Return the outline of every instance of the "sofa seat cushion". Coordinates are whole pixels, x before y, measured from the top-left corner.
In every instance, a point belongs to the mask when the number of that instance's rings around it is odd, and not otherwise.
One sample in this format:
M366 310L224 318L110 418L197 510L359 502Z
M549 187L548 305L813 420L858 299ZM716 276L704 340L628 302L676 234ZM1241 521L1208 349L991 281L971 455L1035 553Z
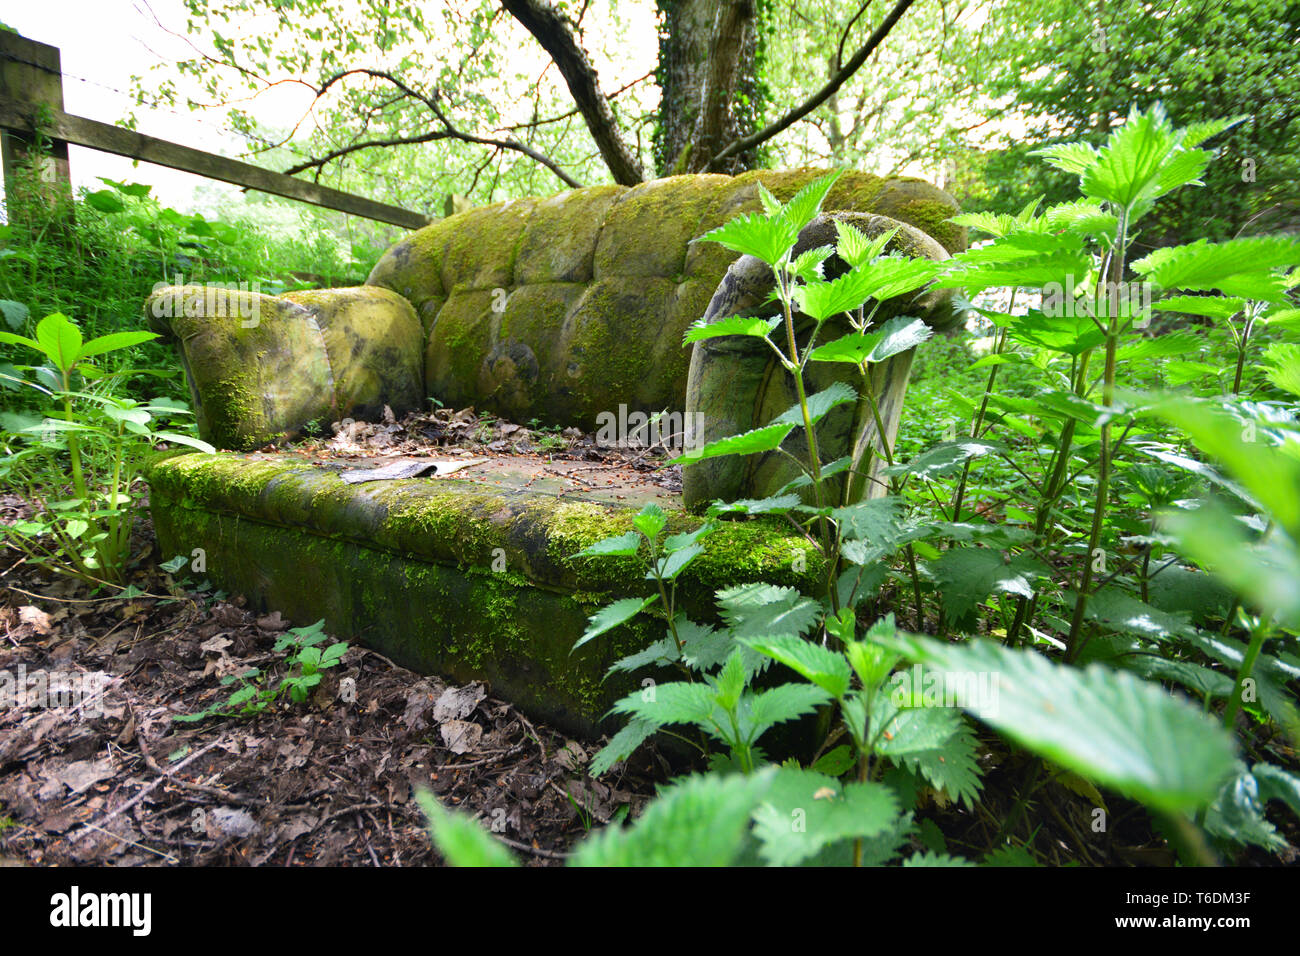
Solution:
M202 547L206 575L221 588L246 595L256 607L276 608L300 625L323 617L332 637L363 642L406 666L463 680L485 679L529 713L585 735L593 735L610 704L631 688L627 681L604 679L610 663L662 636L648 617L573 650L590 614L614 597L652 593L635 559L577 559L573 555L594 541L630 530L632 515L653 500L670 513L669 530L688 530L700 522L682 512L679 496L628 472L592 475L577 483L554 474L544 461L503 456L446 477L345 483L338 472L356 466L284 454L184 454L155 462L150 468L151 508L163 554L191 556ZM713 615L713 590L756 580L813 590L826 569L811 543L777 522L730 522L708 539L705 552L682 576L678 590L693 620Z

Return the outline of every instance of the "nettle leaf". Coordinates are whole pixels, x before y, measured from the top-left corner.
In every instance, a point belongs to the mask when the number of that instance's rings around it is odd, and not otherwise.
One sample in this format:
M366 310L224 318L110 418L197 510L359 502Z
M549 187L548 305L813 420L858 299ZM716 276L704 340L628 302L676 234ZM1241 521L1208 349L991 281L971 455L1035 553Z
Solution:
M1082 253L1070 251L1061 251L1056 253L1010 263L965 264L958 260L958 266L933 284L935 289L962 288L972 295L990 288L1002 286L1040 288L1051 283L1062 283L1066 276L1084 276L1093 268L1090 258Z
M808 412L811 420L814 424L818 422L833 408L856 401L859 394L850 386L841 382L833 382L829 387L807 397ZM799 426L804 424L801 405L796 404L773 420L771 424L788 424Z
M881 362L895 355L909 350L931 338L934 333L922 320L908 316L899 316L889 320L880 328L881 340L866 358L868 362L876 363Z
M779 447L792 430L792 425L784 423L777 423L711 442L701 448L686 453L671 460L668 464L690 465L703 460L730 455L745 455L772 450Z
M671 724L695 724L709 729L715 715L722 716L717 704L715 690L702 683L670 682L634 691L614 704L610 712L631 716L657 728Z
M824 263L835 251L834 246L826 245L807 250L797 256L787 267L788 272L807 283L820 281L824 275Z
M23 328L30 314L28 307L24 303L6 299L0 299L0 312L9 328L16 332Z
M979 230L987 233L995 237L1000 237L1005 235L1018 227L1017 220L1008 214L998 214L990 212L976 212L962 214L951 217L948 221L960 226Z
M1097 665L1082 669L1055 664L1036 651L1010 650L984 639L959 646L901 634L886 644L930 670L950 676L959 705L1021 745L1063 767L1157 809L1172 812L1191 811L1212 801L1236 763L1234 740L1224 728L1190 703L1134 676ZM992 696L970 693L970 675L991 675Z
M662 546L665 552L669 553L692 546L718 529L718 522L709 520L693 531L674 534L665 539Z
M1096 163L1098 155L1097 150L1088 143L1055 144L1035 151L1029 155L1043 157L1047 164L1065 172L1081 175Z
M1118 223L1117 217L1112 213L1104 211L1101 205L1084 199L1058 204L1045 210L1044 218L1051 229L1062 229L1077 235L1113 240L1117 233Z
M708 339L734 335L764 338L781 323L779 318L761 318L733 316L716 321L710 322L704 319L699 319L688 328L683 339L683 345Z
M803 595L796 588L749 582L716 592L717 603L724 621L736 632L737 637L762 637L802 634L818 622L822 609L819 603Z
M935 478L954 471L967 460L1003 450L1001 444L981 439L968 438L952 442L944 442L932 447L909 461L883 469L883 474L888 475L914 474L922 478Z
M789 866L809 861L829 845L847 840L882 836L898 825L900 814L898 799L891 787L877 783L852 783L845 785L833 777L807 770L781 767L753 814L755 836L760 842L760 857L770 865Z
M668 522L666 514L660 506L652 503L647 505L633 517L633 526L650 541L655 541Z
M864 333L851 333L826 343L814 349L809 355L809 361L850 363L856 365L860 365L867 361L869 356L884 337L880 331Z
M1266 376L1273 385L1300 397L1300 345L1279 343L1273 343L1266 349L1264 356Z
M1274 268L1300 265L1300 241L1278 235L1239 238L1213 244L1204 239L1180 246L1159 248L1131 265L1134 271L1164 289L1180 289L1196 291L1218 290L1229 296L1277 301L1282 300L1285 282L1270 272Z
M1158 405L1153 411L1186 433L1199 449L1222 464L1231 476L1295 539L1300 539L1300 441L1293 437L1280 449L1266 442L1253 440L1252 428L1264 431L1266 423L1240 418L1230 407L1191 399L1179 399Z
M1239 762L1237 774L1226 782L1206 814L1205 829L1215 836L1244 844L1254 844L1274 851L1285 847L1287 843L1265 816L1265 802L1260 796L1258 779Z
M787 214L767 215L755 213L735 218L700 237L697 241L717 242L727 248L742 254L753 255L772 266L779 263L796 241L802 226L794 224Z
M718 515L737 512L748 514L784 514L803 502L799 495L785 494L761 499L742 499L730 502L715 501L710 507L709 515Z
M874 697L871 727L875 736L874 750L927 781L935 789L944 791L950 798L972 808L980 793L980 771L976 759L978 751L977 739L960 710L943 706L901 707L893 695L881 693ZM900 679L906 681L910 677L901 674Z
M1285 803L1297 817L1300 817L1300 776L1275 765L1256 762L1250 771L1258 783L1261 802L1266 802L1275 799Z
M1111 202L1121 207L1140 211L1161 196L1183 185L1196 182L1212 156L1208 151L1182 148L1183 134L1174 129L1163 109L1159 105L1143 113L1135 106L1125 123L1113 132L1097 154L1095 162L1081 172L1080 188L1086 196Z
M1036 310L1014 321L1008 332L1011 338L1024 344L1077 356L1090 349L1096 348L1105 341L1105 334L1097 325L1095 320L1080 309L1073 314L1062 314L1050 315ZM1044 299L1044 305L1048 305L1048 299Z
M1178 551L1209 571L1256 607L1278 616L1281 624L1300 628L1300 590L1295 585L1300 579L1300 548L1295 541L1278 532L1255 544L1238 518L1219 505L1205 504L1193 511L1168 512L1161 515L1160 527L1175 538Z
M1175 332L1150 338L1143 338L1132 341L1118 347L1116 353L1116 361L1146 360L1174 355L1196 355L1205 344L1203 337L1191 332Z
M653 736L659 730L655 724L637 719L632 719L625 724L593 758L588 768L588 773L593 777L598 777L609 771L615 764L628 759L643 742Z
M1218 296L1175 295L1153 303L1152 308L1158 311L1166 311L1213 318L1221 321L1225 321L1240 312L1246 304L1244 299Z
M1162 611L1143 602L1139 599L1116 588L1104 588L1090 596L1086 611L1087 618L1101 623L1109 629L1121 631L1154 640L1171 640L1185 635L1193 631L1188 614Z
M583 867L638 866L727 866L736 860L745 845L754 807L772 785L774 771L770 768L752 775L695 775L660 792L634 824L627 828L607 827L582 843L571 859L571 865Z
M835 699L842 698L849 689L851 678L851 670L848 662L843 655L822 646L794 636L787 635L767 638L746 639L741 642L757 651L783 664L824 690Z
M887 544L900 535L903 512L903 501L895 496L885 496L880 498L863 500L851 505L833 509L831 515L840 529L842 537L863 540L876 544Z
M922 320L907 316L898 316L888 321L878 329L864 333L851 333L816 348L809 356L811 361L851 363L857 365L880 362L916 346L930 338L934 333Z
M1050 575L1050 569L1035 557L1025 553L1010 556L999 550L977 547L951 548L937 560L928 563L944 601L945 615L950 622L961 620L981 601L993 593L1008 593L1030 598L1034 592L1032 583L1036 577Z
M817 708L829 702L830 697L824 690L811 684L790 683L755 694L747 692L736 711L742 739L750 745L772 726L812 714ZM725 740L725 735L714 734Z
M448 865L467 867L508 867L517 865L508 849L465 814L444 809L432 794L422 788L417 788L415 796L427 819L430 838Z
M635 531L630 531L623 534L603 539L574 554L574 558L585 557L635 556L640 548L642 541L641 535Z
M843 170L834 170L812 181L798 191L794 197L785 205L785 214L794 226L796 234L812 221L820 212L825 198L842 174Z
M836 220L834 224L836 229L838 239L835 252L851 269L868 264L879 255L898 232L898 227L881 234L874 239L869 238L865 233L850 223Z
M616 601L600 610L590 617L588 625L582 636L574 645L572 650L576 650L591 640L630 620L642 611L659 600L658 594L645 598L627 598Z
M661 667L670 665L679 658L677 646L670 635L652 643L642 650L626 656L610 665L609 670L615 672L631 672L653 665Z

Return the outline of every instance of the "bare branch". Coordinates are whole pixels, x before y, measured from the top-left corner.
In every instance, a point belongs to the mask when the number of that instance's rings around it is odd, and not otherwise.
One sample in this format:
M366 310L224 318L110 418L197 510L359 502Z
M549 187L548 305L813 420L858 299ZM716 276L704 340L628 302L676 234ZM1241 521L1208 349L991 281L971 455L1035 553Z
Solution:
M603 160L618 184L630 186L644 181L645 175L640 163L623 142L607 98L600 90L597 74L563 16L546 0L502 0L502 5L543 47L558 67L601 153Z
M336 149L322 157L304 162L285 171L290 175L312 168L319 168L329 161L363 149L421 143L448 139L492 147L497 150L508 150L520 153L543 165L567 185L578 189L583 185L566 172L551 158L516 140L481 136L458 129L450 120L440 106L436 92L431 96L416 91L388 72L366 68L356 68L330 76L317 90L317 99L323 96L331 86L352 75L365 75L389 82L405 95L422 103L434 114L443 129L411 137L401 137L385 140L367 140Z
M725 159L748 150L774 137L814 110L840 89L860 68L885 39L895 25L916 0L899 0L895 6L868 39L865 45L813 96L764 129L747 137L734 141L711 159L705 170L713 170Z

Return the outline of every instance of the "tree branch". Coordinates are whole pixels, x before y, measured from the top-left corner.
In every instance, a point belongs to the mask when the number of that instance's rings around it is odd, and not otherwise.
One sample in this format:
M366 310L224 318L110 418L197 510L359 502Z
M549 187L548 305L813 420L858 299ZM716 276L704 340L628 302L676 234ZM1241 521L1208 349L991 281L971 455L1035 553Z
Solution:
M600 89L596 72L563 16L546 0L502 0L502 5L543 47L558 67L599 149L603 160L618 184L632 186L644 181L645 175L639 162L622 141L619 130L608 101Z
M713 170L725 159L753 148L774 137L817 108L830 97L861 68L868 58L880 45L915 0L899 0L895 6L871 35L864 46L813 96L764 129L747 137L734 141L711 159L705 170Z
M401 137L385 140L366 140L333 150L325 156L307 161L285 170L286 174L292 175L310 168L319 168L329 161L363 149L422 143L449 139L518 152L543 165L567 185L579 189L583 184L567 173L551 158L514 139L500 139L467 133L455 127L440 106L437 93L431 96L417 92L387 71L360 68L345 71L328 78L317 91L317 98L324 95L329 88L347 76L359 74L386 80L407 96L424 104L436 117L443 129L412 137Z

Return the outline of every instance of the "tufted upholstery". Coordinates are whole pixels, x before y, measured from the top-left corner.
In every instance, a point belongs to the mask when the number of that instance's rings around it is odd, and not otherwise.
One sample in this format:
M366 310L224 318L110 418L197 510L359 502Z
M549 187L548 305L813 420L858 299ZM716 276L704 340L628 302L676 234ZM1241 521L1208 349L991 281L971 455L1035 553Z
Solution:
M784 201L823 171L805 170L669 177L632 187L601 186L476 208L433 223L398 242L377 264L364 287L272 296L233 292L214 309L211 292L185 287L158 290L145 306L152 325L178 337L203 435L221 447L247 450L295 433L306 424L376 414L387 403L398 415L431 397L451 407L473 406L514 419L593 428L601 412L684 410L691 352L680 345L685 328L702 316L736 254L695 238L737 215L760 210L759 181ZM949 195L917 179L880 179L850 170L842 176L824 203L827 210L871 212L914 225L949 250L964 247L964 231L945 221L957 208ZM258 322L240 321L239 306L256 305Z

